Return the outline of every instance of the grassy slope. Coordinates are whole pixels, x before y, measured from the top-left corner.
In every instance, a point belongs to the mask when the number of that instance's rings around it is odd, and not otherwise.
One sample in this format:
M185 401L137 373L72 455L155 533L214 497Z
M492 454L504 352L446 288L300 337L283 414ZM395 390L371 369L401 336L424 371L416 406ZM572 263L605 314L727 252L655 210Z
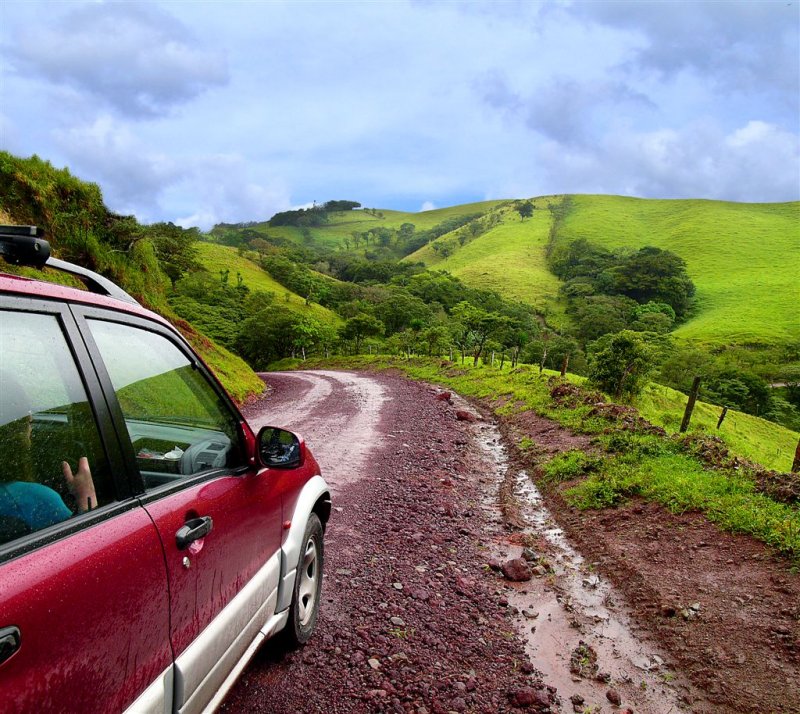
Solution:
M200 242L198 246L198 259L204 267L213 272L229 268L232 281L237 273L241 274L245 285L252 290L271 292L284 305L295 312L312 317L320 322L338 326L342 321L335 313L315 303L306 306L305 299L289 291L258 266L246 258L239 256L235 248L215 244ZM288 301L284 300L288 294Z
M677 330L676 336L708 344L776 344L800 340L800 319L796 304L800 294L796 275L800 275L800 203L770 204L747 204L700 200L659 200L604 196L573 196L573 210L564 220L558 238L562 241L582 237L609 248L638 248L649 244L675 252L686 260L689 273L697 287L697 315ZM522 222L512 208L504 211L504 223L442 259L427 245L407 259L420 260L430 267L448 270L472 286L494 288L506 295L548 310L557 325L561 311L556 295L559 282L547 269L544 254L551 218L543 209L547 200L539 198L534 218Z
M558 240L567 240L582 237L610 248L637 248L647 244L673 251L686 261L689 274L697 286L698 314L675 332L677 336L710 344L749 343L773 344L800 339L800 312L797 307L800 290L797 277L800 273L800 202L777 204L744 204L698 200L650 200L608 196L575 196L573 210L564 221Z
M549 199L540 198L534 201L536 209L532 218L522 221L518 213L511 207L502 211L503 223L456 250L452 255L444 259L437 255L429 244L407 258L411 261L423 261L429 268L445 270L460 278L470 286L495 289L505 296L527 303L550 314L552 323L557 324L563 312L563 307L557 298L560 282L546 267L545 253L551 222L550 214L545 210Z
M715 428L721 411L721 407L697 401L689 431L716 435L723 439L733 453L771 469L788 472L791 466L799 434L775 423L741 412L729 410L720 429ZM682 419L687 400L686 395L661 385L652 384L637 398L635 405L646 419L664 428L670 433L677 433Z

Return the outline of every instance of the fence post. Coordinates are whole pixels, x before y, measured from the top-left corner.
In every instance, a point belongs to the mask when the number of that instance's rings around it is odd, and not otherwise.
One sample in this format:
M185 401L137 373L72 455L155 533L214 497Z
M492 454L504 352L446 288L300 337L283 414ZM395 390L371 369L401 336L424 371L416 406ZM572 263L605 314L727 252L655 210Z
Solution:
M791 471L793 473L800 473L800 440L799 440L796 448L795 455Z
M691 389L683 418L679 431L683 433L687 431L691 418L697 397L701 380L701 376L695 376Z
M565 378L569 362L570 355L566 354L563 359L561 367L561 375L560 373L561 378Z
M722 411L718 420L716 428L719 430L721 425L723 422L728 411L728 407L726 406L724 407L723 407Z

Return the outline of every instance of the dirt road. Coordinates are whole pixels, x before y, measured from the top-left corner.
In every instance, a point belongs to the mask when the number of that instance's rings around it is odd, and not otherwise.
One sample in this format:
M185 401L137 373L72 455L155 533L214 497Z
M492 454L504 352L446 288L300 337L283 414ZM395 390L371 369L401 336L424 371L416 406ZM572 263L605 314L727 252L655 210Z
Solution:
M250 422L291 427L306 437L334 491L334 510L326 537L326 573L319 629L312 642L299 652L284 655L270 643L260 652L222 706L224 712L411 712L424 713L529 711L534 712L723 712L739 710L731 697L709 697L685 676L674 649L642 615L642 608L627 610L624 581L613 585L600 575L603 563L597 555L585 561L554 522L528 476L513 465L491 418L453 396L450 401L440 390L392 376L329 372L264 374L271 392L247 410ZM582 439L537 422L535 438L552 449L579 447ZM499 498L502 485L516 505L514 524L500 514ZM765 706L762 711L794 711L791 695L776 698L788 707ZM588 553L586 532L572 524L572 530ZM570 524L571 513L562 512L558 518Z

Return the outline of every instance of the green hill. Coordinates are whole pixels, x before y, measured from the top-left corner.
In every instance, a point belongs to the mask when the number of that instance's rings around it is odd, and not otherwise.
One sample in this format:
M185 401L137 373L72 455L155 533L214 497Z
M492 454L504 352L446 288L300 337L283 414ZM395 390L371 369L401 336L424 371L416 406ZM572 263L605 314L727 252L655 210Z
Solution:
M777 204L748 204L698 200L652 200L607 196L574 196L571 210L565 217L558 231L557 241L568 241L581 237L609 248L638 248L648 245L672 251L686 260L688 272L697 287L695 316L677 330L677 336L708 344L771 345L800 340L800 312L797 305L800 294L800 202Z
M559 279L550 272L546 264L546 253L552 221L547 206L559 200L554 198L539 198L534 200L535 210L532 218L523 221L512 206L498 207L502 222L484 234L458 248L449 257L443 257L434 250L434 244L429 244L407 257L408 261L420 261L430 268L448 271L471 286L497 290L504 296L525 302L544 312L556 326L563 318L563 305L558 297ZM439 241L446 241L449 236L443 236Z
M246 287L255 290L273 293L283 306L299 314L312 317L321 322L335 327L342 323L341 318L333 312L313 302L307 305L305 299L293 293L276 281L267 273L247 258L240 256L235 248L200 241L197 245L197 257L202 266L214 273L227 268L232 276L240 274Z
M354 231L363 232L382 227L395 230L405 223L413 223L417 231L428 230L451 218L475 214L483 214L505 203L505 201L494 200L473 203L415 213L380 209L359 210L335 212L329 214L327 223L321 226L306 228L287 226L270 227L268 221L248 225L248 229L256 233L286 240L299 246L311 244L329 249L337 250L343 247ZM219 238L226 230L218 225L212 230L211 236Z
M522 221L512 206L501 210L502 223L444 258L435 252L433 243L425 246L406 259L451 272L472 286L489 287L548 312L551 324L558 325L563 310L557 296L559 281L547 268L546 254L551 238L558 244L582 238L609 249L653 246L671 251L683 258L697 289L695 315L676 330L676 336L708 345L772 346L800 341L800 320L797 302L800 297L800 202L777 204L748 204L700 200L659 200L604 196L571 196L570 207L552 235L553 215L544 208L554 199L539 198L534 201L536 209L532 218Z

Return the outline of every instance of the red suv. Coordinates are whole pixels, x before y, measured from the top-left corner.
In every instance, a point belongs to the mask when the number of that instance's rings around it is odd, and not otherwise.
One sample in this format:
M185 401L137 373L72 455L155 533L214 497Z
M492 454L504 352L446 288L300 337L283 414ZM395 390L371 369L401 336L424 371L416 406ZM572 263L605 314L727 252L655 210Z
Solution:
M262 642L278 632L290 643L304 644L316 625L322 579L323 534L331 509L329 490L310 451L296 434L268 426L255 435L217 380L184 340L164 319L145 309L113 283L85 269L49 257L49 247L35 227L0 227L0 254L10 263L56 267L79 275L91 292L0 274L0 696L2 712L212 712Z

